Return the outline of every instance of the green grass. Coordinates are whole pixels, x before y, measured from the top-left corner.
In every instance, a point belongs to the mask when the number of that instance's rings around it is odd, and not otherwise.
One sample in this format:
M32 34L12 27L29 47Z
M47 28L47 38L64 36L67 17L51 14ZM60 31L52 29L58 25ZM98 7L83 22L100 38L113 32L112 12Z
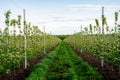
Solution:
M102 80L102 77L100 73L98 73L96 69L95 69L85 62L79 57L74 53L70 47L63 42L61 42L61 43L55 50L50 53L37 64L33 69L33 70L30 75L26 80Z
M53 60L56 55L56 50L60 47L58 46L55 50L51 52L47 55L43 58L45 59L43 59L36 65L35 66L32 71L30 75L26 80L46 80L47 74L48 69L49 71L49 67L53 62Z

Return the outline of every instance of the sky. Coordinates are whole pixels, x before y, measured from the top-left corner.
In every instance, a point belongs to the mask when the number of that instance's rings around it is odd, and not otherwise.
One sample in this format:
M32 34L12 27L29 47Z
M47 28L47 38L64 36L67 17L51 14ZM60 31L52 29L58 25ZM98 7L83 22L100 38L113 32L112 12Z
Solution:
M26 19L29 23L30 21L32 25L37 25L43 32L43 26L45 26L45 30L47 33L56 34L54 35L61 34L72 34L75 32L79 32L81 28L80 29L81 24L84 28L85 27L89 26L89 24L95 25L95 19L98 19L100 22L101 25L101 16L102 10L101 12L101 7L104 6L104 13L107 18L108 25L112 28L114 25L114 12L119 11L120 9L120 5L119 7L120 1L120 0L0 0L0 28L4 29L3 28L5 27L4 20L5 22L5 18L4 14L7 10L11 10L11 19L13 18L17 19L17 15L22 15L23 17L23 9L27 10L26 11Z

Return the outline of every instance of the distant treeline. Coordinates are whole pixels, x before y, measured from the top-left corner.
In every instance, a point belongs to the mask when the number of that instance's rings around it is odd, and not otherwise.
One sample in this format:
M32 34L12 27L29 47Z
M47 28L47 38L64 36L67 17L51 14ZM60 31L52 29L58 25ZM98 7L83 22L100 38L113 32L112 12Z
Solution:
M67 37L71 35L53 35L56 36L62 40L63 40Z

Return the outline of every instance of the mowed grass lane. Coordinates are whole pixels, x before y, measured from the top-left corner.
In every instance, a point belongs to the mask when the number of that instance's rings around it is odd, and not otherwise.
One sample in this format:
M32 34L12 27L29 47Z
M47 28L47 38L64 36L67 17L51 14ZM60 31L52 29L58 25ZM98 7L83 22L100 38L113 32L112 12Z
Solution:
M71 48L63 42L61 42L55 49L46 56L36 65L35 66L29 76L26 80L102 80L102 76L101 74L97 72L97 70L92 67L81 59L81 58L77 56Z

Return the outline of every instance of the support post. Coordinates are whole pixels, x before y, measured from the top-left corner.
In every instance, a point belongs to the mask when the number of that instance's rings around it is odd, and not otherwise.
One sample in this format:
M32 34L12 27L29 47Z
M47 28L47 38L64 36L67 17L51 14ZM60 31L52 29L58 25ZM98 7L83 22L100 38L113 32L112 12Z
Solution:
M24 23L24 30L25 28L24 33L24 50L25 56L24 54L25 58L25 70L27 67L27 56L26 52L27 44L26 31L26 25L25 12L25 8L23 11Z
M103 42L104 43L104 7L102 7L102 44ZM104 61L102 56L101 63L101 67L104 67ZM102 49L102 53L104 53L104 44L103 45Z

